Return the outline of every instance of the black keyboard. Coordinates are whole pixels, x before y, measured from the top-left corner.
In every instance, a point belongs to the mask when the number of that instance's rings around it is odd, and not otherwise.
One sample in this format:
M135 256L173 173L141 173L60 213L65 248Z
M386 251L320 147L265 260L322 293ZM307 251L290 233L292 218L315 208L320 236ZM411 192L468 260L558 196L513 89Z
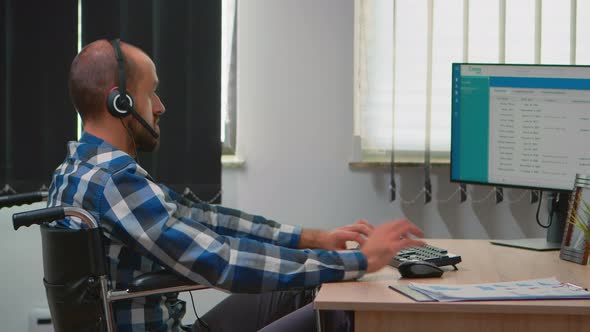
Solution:
M423 247L412 247L401 250L392 260L389 265L396 267L402 262L407 261L427 261L439 266L443 266L452 265L456 269L457 269L455 265L461 262L461 256L450 253L445 249L436 247L431 245L427 245Z

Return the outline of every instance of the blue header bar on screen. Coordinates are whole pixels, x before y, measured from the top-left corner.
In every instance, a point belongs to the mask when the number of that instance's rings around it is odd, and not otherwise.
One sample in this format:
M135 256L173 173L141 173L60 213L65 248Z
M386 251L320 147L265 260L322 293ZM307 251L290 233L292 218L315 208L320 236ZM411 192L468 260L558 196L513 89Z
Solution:
M576 90L590 90L590 79L564 78L545 78L523 77L500 77L492 76L489 77L490 87L501 87L524 88L530 88L534 89L537 88L553 89Z

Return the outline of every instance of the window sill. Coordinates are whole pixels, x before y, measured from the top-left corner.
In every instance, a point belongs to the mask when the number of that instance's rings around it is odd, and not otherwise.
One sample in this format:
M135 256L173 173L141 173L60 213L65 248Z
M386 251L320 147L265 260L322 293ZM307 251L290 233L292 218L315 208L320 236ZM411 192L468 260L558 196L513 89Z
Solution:
M357 170L380 169L389 169L390 165L390 161L380 160L363 160L359 161L349 162L349 168ZM424 160L419 160L413 159L407 158L409 159L396 159L395 164L396 167L419 167L424 166ZM431 161L431 166L447 166L450 164L450 160L447 158L433 158Z
M241 159L234 155L222 155L221 159L222 167L225 168L241 168L245 167L245 160Z

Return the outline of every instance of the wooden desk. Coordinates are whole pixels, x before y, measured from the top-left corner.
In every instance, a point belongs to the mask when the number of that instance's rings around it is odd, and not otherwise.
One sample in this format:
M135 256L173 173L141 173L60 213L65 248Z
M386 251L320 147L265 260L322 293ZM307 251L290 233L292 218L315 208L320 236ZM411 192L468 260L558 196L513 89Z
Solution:
M447 284L500 282L556 276L561 282L570 282L590 289L590 267L560 260L558 251L542 252L492 245L486 240L431 240L427 243L447 249L451 252L462 256L462 262L457 265L459 271L453 271L452 267L445 267L445 272L442 278L425 279L401 279L396 269L387 267L378 272L370 274L355 282L332 283L323 284L314 302L314 308L320 311L325 310L351 310L355 312L355 331L426 331L430 332L459 331L528 331L543 332L570 331L574 332L590 331L590 300L489 301L444 303L428 302L416 302L388 288L392 284L404 284L412 282Z

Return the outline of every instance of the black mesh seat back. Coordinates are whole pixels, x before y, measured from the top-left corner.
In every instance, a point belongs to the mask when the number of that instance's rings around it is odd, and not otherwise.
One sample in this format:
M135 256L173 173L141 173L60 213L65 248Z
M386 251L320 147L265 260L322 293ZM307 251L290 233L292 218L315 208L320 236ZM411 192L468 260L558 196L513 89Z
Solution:
M104 318L100 293L99 276L105 275L105 261L104 250L101 244L101 234L100 229L76 230L53 228L43 225L41 228L45 287L53 324L56 332L67 331L104 331Z

